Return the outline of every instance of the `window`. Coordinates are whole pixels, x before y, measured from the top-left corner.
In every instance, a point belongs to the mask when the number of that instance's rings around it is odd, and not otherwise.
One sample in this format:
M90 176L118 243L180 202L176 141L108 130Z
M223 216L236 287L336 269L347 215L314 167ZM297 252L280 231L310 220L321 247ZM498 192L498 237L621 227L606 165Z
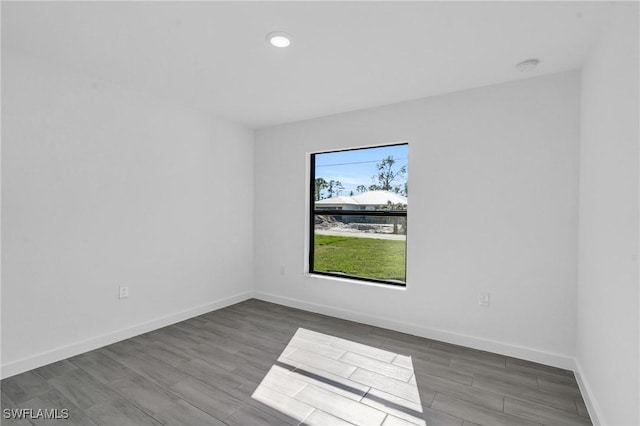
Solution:
M404 286L406 282L406 251L408 188L408 143L374 147L316 153L310 155L310 216L309 273L351 278L367 281Z

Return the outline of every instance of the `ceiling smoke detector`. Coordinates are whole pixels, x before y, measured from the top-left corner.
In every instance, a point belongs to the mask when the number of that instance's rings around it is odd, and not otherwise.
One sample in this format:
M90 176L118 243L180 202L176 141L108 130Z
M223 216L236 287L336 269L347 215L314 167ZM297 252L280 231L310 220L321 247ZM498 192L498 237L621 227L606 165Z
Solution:
M536 68L538 65L540 61L537 59L533 58L521 62L517 64L516 63L516 68L521 72L525 72L530 71Z
M266 38L269 43L270 44L275 47L281 48L285 48L291 45L291 36L286 33L280 31L270 32L272 33L267 34Z

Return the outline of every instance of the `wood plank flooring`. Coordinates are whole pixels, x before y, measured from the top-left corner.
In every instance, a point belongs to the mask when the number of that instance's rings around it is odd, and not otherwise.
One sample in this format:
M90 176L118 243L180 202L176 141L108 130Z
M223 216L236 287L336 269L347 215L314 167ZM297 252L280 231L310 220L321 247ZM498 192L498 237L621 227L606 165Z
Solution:
M244 425L332 425L353 424L376 425L425 424L429 426L448 425L591 425L590 420L572 372L486 352L475 350L303 311L253 299L6 379L1 382L2 409L49 409L69 409L69 418L65 420L27 419L2 419L2 425Z

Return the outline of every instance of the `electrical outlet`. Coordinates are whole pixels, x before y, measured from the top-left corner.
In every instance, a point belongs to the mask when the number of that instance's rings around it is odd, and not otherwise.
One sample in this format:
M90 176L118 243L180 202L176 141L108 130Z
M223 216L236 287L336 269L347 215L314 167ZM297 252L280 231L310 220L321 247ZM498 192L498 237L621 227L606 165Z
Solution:
M490 305L490 293L486 292L483 292L479 294L479 297L478 302L480 306L485 307L489 307Z
M129 295L129 290L128 286L120 286L119 289L119 298L122 299L127 298Z

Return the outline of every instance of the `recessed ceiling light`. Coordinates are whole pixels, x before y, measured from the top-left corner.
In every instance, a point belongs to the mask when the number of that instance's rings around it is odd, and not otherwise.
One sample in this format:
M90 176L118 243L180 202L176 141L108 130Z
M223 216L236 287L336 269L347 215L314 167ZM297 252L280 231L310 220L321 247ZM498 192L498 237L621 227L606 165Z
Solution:
M521 62L517 64L516 63L516 67L519 71L523 72L530 71L536 68L540 61L537 59L533 58Z
M283 48L288 47L291 43L291 37L289 34L282 32L278 31L276 32L272 32L267 34L266 38L269 43L274 47Z

